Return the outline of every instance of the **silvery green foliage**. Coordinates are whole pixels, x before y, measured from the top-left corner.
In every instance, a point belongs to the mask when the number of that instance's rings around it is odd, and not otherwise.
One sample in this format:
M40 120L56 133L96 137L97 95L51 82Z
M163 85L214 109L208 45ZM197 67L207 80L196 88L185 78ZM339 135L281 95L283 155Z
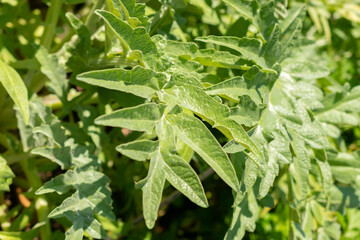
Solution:
M322 205L332 207L334 194L343 194L334 183L334 179L355 186L358 179L348 178L331 166L339 156L329 143L327 136L335 136L336 124L358 124L358 118L359 94L356 88L324 97L322 91L312 82L318 78L326 77L329 72L323 64L298 57L299 53L313 44L301 37L302 21L306 8L302 5L295 5L287 11L283 3L272 1L239 1L225 0L226 3L251 22L257 31L254 37L213 36L199 37L196 41L205 43L212 48L200 49L195 42L171 41L160 35L150 37L145 23L135 17L131 18L125 13L130 11L129 1L114 2L115 7L107 11L103 10L96 12L106 23L120 41L127 58L138 59L138 66L128 70L118 68L84 73L77 76L78 80L89 84L133 94L147 99L147 103L131 108L124 108L96 118L96 124L146 132L153 139L139 140L118 146L117 150L132 159L142 161L151 160L148 176L137 184L143 190L143 210L147 227L152 228L156 220L165 180L199 206L207 207L207 202L202 185L197 176L176 146L176 142L183 142L200 155L233 190L235 195L233 219L225 239L241 239L247 231L254 231L259 212L260 199L273 199L269 193L277 178L288 175L288 183L276 185L277 191L286 192L291 210L291 233L293 237L312 238L316 229L326 236L329 226L335 226L334 231L339 231L338 225L324 220L319 222L319 229L309 223L318 220L313 212ZM206 81L204 67L239 69L246 72L242 75L224 79L213 85ZM224 149L199 118L221 131L229 140ZM310 175L316 178L318 186L309 182ZM318 194L313 193L314 188L321 188L322 192ZM284 6L284 14L279 14L279 6ZM350 167L358 162L349 160ZM333 128L332 132L326 129L329 124ZM317 200L306 200L311 196ZM231 155L231 163L226 152ZM231 108L227 103L232 101Z
M306 10L304 5L295 4L287 10L286 1L269 0L224 0L228 7L250 22L254 30L247 37L223 36L211 36L199 37L193 42L168 40L165 36L151 34L151 27L156 23L159 13L150 18L145 15L145 5L134 0L114 0L108 1L108 10L96 10L97 14L112 32L107 32L107 40L121 47L123 58L132 63L131 69L118 68L90 71L77 75L77 83L129 93L145 99L143 103L133 107L114 109L94 120L97 125L125 128L145 133L138 139L120 145L115 149L122 154L137 161L149 161L148 176L136 183L143 193L143 214L148 228L154 227L166 181L197 205L205 208L209 205L200 179L190 164L193 153L197 153L234 192L233 217L224 239L242 239L247 231L254 231L262 208L273 206L276 199L283 197L289 207L291 237L301 239L328 238L338 239L341 227L333 218L327 218L327 211L337 211L343 214L345 207L359 207L359 153L338 152L331 143L331 139L340 137L340 127L359 125L360 89L346 87L325 93L315 84L316 80L327 76L329 72L324 63L303 56L316 56L315 44L304 38L301 33L303 19ZM99 160L94 149L101 148L99 126L92 125L96 111L90 106L77 106L84 129L91 139L90 147L67 133L61 123L39 99L33 97L30 102L29 126L21 120L28 115L24 107L18 114L20 134L24 150L49 159L58 164L65 173L55 177L35 192L41 194L55 192L60 195L72 190L72 194L50 213L51 218L66 217L73 224L66 234L66 239L82 239L84 232L94 238L106 238L96 215L114 219L111 207L111 193L108 187L109 179L99 171ZM56 94L66 108L68 89L66 74L55 56L40 48L35 57L41 66L41 70L49 79L48 89ZM83 23L69 12L66 17L79 36L81 50L68 46L72 56L68 59L67 66L75 65L77 58L86 58L90 48L91 36ZM220 131L229 141L223 147L204 122ZM206 71L211 68L229 69L230 74L226 78ZM177 1L161 1L163 6L176 8Z
M99 159L91 153L89 146L82 145L77 142L76 138L67 136L66 131L59 120L51 113L51 109L44 106L40 99L34 95L30 102L30 120L27 126L23 123L22 116L18 114L20 134L25 150L31 150L31 153L37 155L47 158L56 163L67 172L57 176L45 184L35 192L38 194L43 194L55 192L58 194L63 194L70 191L74 193L64 200L61 205L55 208L49 215L50 218L56 218L65 217L72 222L73 226L66 232L66 239L83 239L84 231L90 236L97 239L107 237L95 215L98 215L112 219L116 218L112 212L112 207L111 192L108 186L109 180L104 174L98 171L99 165Z

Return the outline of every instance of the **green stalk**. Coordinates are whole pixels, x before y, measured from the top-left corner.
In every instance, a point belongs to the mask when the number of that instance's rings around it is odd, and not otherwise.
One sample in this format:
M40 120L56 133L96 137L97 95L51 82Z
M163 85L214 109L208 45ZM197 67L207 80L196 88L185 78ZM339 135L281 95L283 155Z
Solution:
M45 48L50 49L52 42L54 37L55 31L58 21L60 15L63 2L62 0L51 0L51 5L48 10L47 13L45 21L45 29L43 35L41 39L41 43Z
M29 77L33 77L32 78L31 82L30 80L29 89L32 91L36 93L41 90L44 85L46 81L46 77L40 72L33 72L35 73L31 76Z
M62 0L52 0L45 19L45 27L43 35L41 39L40 44L49 50L51 47L55 33L55 31L61 11L62 6L63 2ZM30 70L27 74L25 78L25 82L29 87L30 90L34 92L38 92L42 87L44 84L46 78L39 72L35 70Z
M5 100L6 94L7 94L3 86L0 84L0 107L1 109L3 105Z
M94 4L87 17L85 21L85 26L88 28L91 35L96 31L96 21L98 20L95 15L94 13L95 11L96 10L102 7L104 0L96 0Z
M38 222L42 222L46 223L40 228L40 239L42 240L46 240L50 239L51 233L50 223L48 217L49 211L48 207L48 203L45 197L43 196L36 196L34 197L35 203L35 209L37 214ZM38 172L37 168L35 164L35 159L31 159L29 158L21 161L20 160L20 164L25 175L31 187L35 190L41 187L42 186L42 182L38 173Z

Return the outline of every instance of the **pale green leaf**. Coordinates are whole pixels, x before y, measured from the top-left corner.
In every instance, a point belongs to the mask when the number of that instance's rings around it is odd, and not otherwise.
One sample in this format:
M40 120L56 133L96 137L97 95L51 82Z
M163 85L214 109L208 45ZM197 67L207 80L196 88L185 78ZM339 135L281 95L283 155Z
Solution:
M184 159L177 155L173 154L166 154L161 153L162 157L164 161L164 163L166 178L171 184L173 186L177 189L192 201L198 205L202 207L208 207L208 203L201 182L196 173L191 167Z
M251 98L247 95L244 95L239 97L239 104L235 107L231 108L231 110L229 118L235 121L240 124L244 125L248 127L251 127L257 124L260 118L262 110L261 107L256 105Z
M150 166L148 174L146 178L138 182L138 186L142 189L143 194L142 198L143 212L145 220L146 225L149 229L153 228L156 221L161 199L164 186L165 182L165 171L163 167L163 162L159 153L156 154L155 153L150 161Z
M151 158L151 155L157 150L159 145L158 141L144 140L140 140L131 142L123 144L122 144L116 147L116 150L122 154L132 159L139 161L144 161Z
M169 122L175 131L177 136L184 142L200 155L214 170L228 185L236 191L240 190L239 189L239 184L236 176L235 171L228 157L212 134L200 120L194 117L184 113L180 113L176 114L167 114L165 117Z
M65 240L82 240L84 235L84 231L82 227L75 229L73 225L65 234Z
M329 95L322 100L322 104L324 105L324 108L316 112L316 119L324 122L336 124L347 124L355 126L359 124L359 119L357 114L360 113L360 87L358 86L353 88L349 91L345 88L342 93L334 93Z
M335 180L340 182L344 184L351 184L355 183L357 178L360 174L360 155L359 151L357 151L350 154L351 153L345 153L341 152L334 158L329 158L328 163L330 164L331 172L331 173Z
M331 168L328 162L326 161L316 160L318 161L316 161L320 171L321 175L322 182L323 188L324 191L327 196L330 197L329 194L331 187L333 183L332 177Z
M179 56L182 58L193 61L198 62L204 66L209 66L225 68L244 69L248 69L253 63L248 60L242 58L238 56L232 54L226 51L217 51L214 49L206 49L198 50L197 44L190 42L185 42L167 41L165 49L168 55Z
M156 61L158 55L155 43L151 39L145 28L141 27L133 28L126 22L117 17L113 14L109 12L102 10L97 10L95 13L102 17L105 21L111 28L123 44L125 46L131 51L141 51L139 52L143 57L144 63L152 67Z
M157 122L163 115L166 106L161 104L147 103L134 107L122 109L113 112L99 117L95 121L95 123L101 125L116 127L128 128L128 129L136 131L145 131L151 133L155 126Z
M43 125L36 127L33 128L33 133L39 133L43 134L54 141L58 146L64 146L65 140L66 140L65 131L61 126L60 122L57 121L50 125L41 124Z
M37 190L36 194L42 194L56 192L62 194L74 188L76 191L73 195L65 199L60 206L56 207L49 215L50 218L54 218L65 217L73 223L73 229L70 229L67 235L67 239L75 239L82 236L82 231L86 231L91 237L98 238L102 238L106 235L99 222L95 218L94 213L113 220L115 217L112 211L111 205L112 203L110 190L108 188L109 179L103 174L92 169L84 170L74 169L76 170L70 170L63 174L56 177L44 184L41 188ZM83 229L80 231L73 231L76 229Z
M141 3L136 3L136 1L134 0L114 0L112 1L111 1L118 10L123 18L125 18L130 25L135 28L135 27L142 26L147 27L149 19L145 16L145 4Z
M166 75L162 73L157 73L149 69L145 69L141 67L136 67L131 70L117 69L113 69L93 71L84 73L77 76L77 80L85 82L85 83L110 89L131 93L137 96L145 98L149 98L153 96L157 90L160 90L166 82Z
M217 51L214 49L203 49L192 55L191 58L183 57L186 59L197 62L204 66L209 66L223 68L229 68L246 70L250 68L250 66L254 64L249 60L232 54L228 52L222 51Z
M328 76L330 72L328 68L322 66L309 61L307 62L293 62L287 61L286 64L281 65L283 66L282 70L287 73L296 78L305 79L315 79L324 77Z
M49 159L58 164L61 168L62 169L66 169L70 167L71 165L72 158L71 157L71 151L70 147L52 148L54 147L39 147L41 148L36 148L31 151L32 154L40 155L41 156Z
M257 90L254 88L250 86L253 85L242 77L235 77L230 79L229 79L217 84L210 87L205 90L207 94L213 95L217 95L224 96L232 100L237 102L239 101L239 97L244 95L248 95L255 104L259 104L262 101Z
M262 43L259 40L250 38L240 38L229 36L209 36L205 37L199 37L195 40L199 41L216 44L217 45L227 47L237 51L241 53L242 57L251 61L258 65L262 68L269 68L264 60L264 58L260 57L260 52L262 47Z
M2 61L0 59L0 82L18 107L26 125L28 124L29 120L29 111L28 92L26 87L23 81L18 73L11 67L6 64Z
M166 102L170 102L191 110L212 124L221 131L229 138L233 139L244 146L253 153L251 159L263 170L263 156L260 150L247 134L240 124L233 120L229 119L230 109L226 106L220 103L213 98L207 95L202 89L187 85L182 86L173 86L172 88L164 89L159 95L160 99Z
M79 38L80 38L79 42L80 43L76 45L77 50L82 54L85 54L86 56L87 51L89 51L91 47L91 36L89 31L83 22L79 19L72 13L70 12L68 12L65 14L72 27L76 32L77 33Z
M69 219L73 224L73 229L83 229L80 231L73 231L71 228L67 234L67 239L80 239L77 237L81 237L81 232L86 231L91 237L99 239L100 238L104 238L106 235L100 224L94 217L93 212L89 203L86 199L80 199L77 193L74 193L70 198L65 199L63 203L52 211L49 215L50 218L54 218L65 217Z
M256 18L257 12L258 7L259 9L259 5L258 1L246 0L239 1L235 0L225 0L223 1L232 7L244 17L248 19L259 29L257 17Z
M235 206L233 212L232 221L230 226L226 234L224 239L229 240L239 240L243 238L245 234L245 231L254 232L256 225L256 221L259 215L259 207L255 196L252 190L249 190L244 198L239 205ZM243 194L242 192L237 194Z
M283 48L279 40L281 36L281 32L280 28L278 24L274 24L270 37L268 41L264 47L264 57L268 66L272 68L275 64L280 62L280 57L282 54Z
M50 54L45 47L41 46L36 53L35 56L37 60L41 66L40 70L49 80L48 88L60 98L62 102L67 102L68 85L68 81L66 78L66 74L65 67L60 65L56 55Z
M304 141L299 138L298 136L294 135L294 139L292 142L292 146L294 150L296 156L293 160L293 166L290 167L293 175L296 181L296 192L298 195L300 199L301 199L305 198L308 190L308 185L309 171L311 167L310 164L310 157L308 156L307 149L306 149Z

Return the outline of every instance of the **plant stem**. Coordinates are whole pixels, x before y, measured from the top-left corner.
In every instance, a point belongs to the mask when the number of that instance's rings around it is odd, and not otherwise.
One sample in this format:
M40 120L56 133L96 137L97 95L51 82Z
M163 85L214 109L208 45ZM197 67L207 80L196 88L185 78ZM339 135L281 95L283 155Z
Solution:
M93 34L96 30L96 22L97 20L95 14L94 15L95 10L101 8L101 7L103 4L104 0L96 0L94 4L89 13L85 21L85 25L89 30L90 34Z
M50 239L51 233L50 223L48 218L47 218L49 211L48 207L48 203L45 197L43 196L36 196L34 197L35 201L35 207L37 215L38 221L38 222L42 222L46 223L40 228L40 239L42 240L46 240ZM34 161L36 160L34 159L28 158L21 161L20 160L20 164L31 187L35 190L41 187L42 186L42 182L39 175L38 176L38 171Z
M62 6L63 2L62 0L52 0L45 19L45 27L44 32L41 39L40 44L49 50L51 47L54 37L56 28L61 11ZM27 85L28 85L30 90L36 93L37 92L41 89L46 79L42 73L35 70L30 70L27 74L24 80Z
M45 21L45 29L43 35L41 39L41 45L43 45L46 49L50 49L54 36L57 23L60 15L63 2L62 0L51 0L51 5L48 10L47 13Z

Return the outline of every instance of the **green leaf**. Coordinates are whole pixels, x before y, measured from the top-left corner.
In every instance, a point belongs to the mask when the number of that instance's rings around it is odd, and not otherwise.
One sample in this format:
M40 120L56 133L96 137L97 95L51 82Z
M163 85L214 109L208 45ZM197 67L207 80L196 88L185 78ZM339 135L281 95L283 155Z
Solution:
M256 225L256 221L259 215L259 207L255 195L251 189L246 195L239 205L236 206L233 211L232 221L228 231L227 232L224 239L228 240L237 239L241 239L245 236L245 231L252 232L255 230ZM239 194L244 194L242 193L236 193Z
M184 113L180 113L176 114L167 114L165 117L169 122L175 131L177 136L185 143L197 152L214 170L228 185L236 191L240 190L239 189L239 184L236 176L235 171L228 157L212 134L200 120L194 117Z
M239 104L235 107L231 108L231 110L229 118L233 120L242 125L244 125L248 127L251 127L257 124L260 118L261 114L261 110L262 110L260 106L256 105L248 95L244 95L239 97Z
M179 56L182 58L193 61L198 62L204 66L209 66L225 68L244 69L248 69L249 67L248 65L254 64L248 60L232 54L226 51L217 51L214 49L203 49L199 51L197 45L191 42L185 42L167 41L165 50L169 56Z
M68 81L66 78L66 72L64 66L60 65L56 55L50 54L45 47L41 46L38 50L35 55L35 57L41 66L40 70L50 81L48 85L49 89L58 96L63 103L67 102L68 85Z
M77 80L85 82L85 83L110 89L131 93L137 96L145 98L150 98L154 95L156 91L160 90L166 82L166 75L162 73L157 73L149 69L145 69L141 67L136 67L131 70L117 69L113 69L93 71L84 73L77 76Z
M283 48L279 40L281 36L281 30L278 24L275 24L272 29L270 37L268 41L264 47L264 57L268 66L272 68L275 64L280 62L281 60L281 56L283 52Z
M9 184L10 186L12 182L12 178L16 177L15 176L11 169L7 164L7 161L3 158L0 155L0 192L5 191L9 191Z
M329 75L329 69L327 68L309 61L307 62L293 62L287 61L286 64L281 65L283 66L282 70L287 73L296 78L307 79L315 79L325 77Z
M258 21L256 17L257 13L257 9L259 8L259 4L258 1L246 0L241 1L233 0L224 0L225 4L226 3L232 7L245 18L248 19L259 29L258 22L256 21Z
M150 229L154 227L157 217L157 213L159 209L160 203L165 182L165 174L163 166L163 162L159 152L155 153L150 161L150 166L148 174L146 178L137 183L137 186L142 189L143 194L142 198L143 212L145 220L146 226Z
M267 153L268 159L266 172L260 183L259 192L258 198L262 198L266 196L273 184L276 177L279 173L280 168L279 163L288 164L292 159L292 154L290 148L290 140L284 127L282 127L274 131L274 139L268 144Z
M155 43L151 39L145 28L141 27L133 28L126 22L117 17L113 14L109 12L102 10L96 10L95 13L102 17L105 21L111 28L123 44L127 49L123 49L126 51L129 50L132 52L137 51L136 55L141 54L143 57L144 64L150 66L154 66L158 54Z
M136 3L136 1L134 0L112 0L113 3L121 14L133 28L141 26L143 26L147 28L149 24L148 23L149 19L145 16L145 4L141 3Z
M182 86L174 86L171 88L164 89L161 93L158 93L159 97L162 101L168 102L179 105L196 113L224 133L228 138L233 139L255 154L250 154L253 161L263 170L263 155L260 150L247 134L240 124L233 120L229 119L230 109L226 106L220 103L213 98L209 96L201 89L197 87L186 85Z
M237 51L241 53L242 57L251 61L258 65L262 68L268 68L267 64L266 63L262 57L260 57L260 52L262 47L262 43L259 40L250 38L241 38L229 36L209 36L205 37L199 37L194 40L205 42L208 43L212 43L221 46L227 47Z
M91 47L91 36L88 29L87 28L82 22L81 20L76 17L73 13L68 12L64 15L66 15L66 17L76 32L80 39L79 44L76 45L78 52L85 55L89 50Z
M55 145L56 143L60 148L60 146L64 146L64 144L66 140L65 131L61 126L60 122L58 121L57 121L50 125L46 125L44 124L40 126L36 127L33 128L33 133L39 133L43 134L54 141Z
M307 152L304 141L297 136L293 135L294 139L292 142L292 146L294 150L296 156L293 160L293 164L294 168L291 169L293 175L296 181L296 193L298 194L299 198L300 199L301 199L305 198L308 191L308 185L309 171L311 167L310 164L310 159Z
M239 101L239 97L244 95L248 95L255 104L260 104L262 100L261 99L258 92L255 88L251 87L252 83L251 81L249 84L249 81L243 77L235 77L230 79L229 79L222 82L218 84L212 86L208 88L206 88L206 92L211 95L217 95L224 96L232 100L237 102Z
M191 56L191 58L184 57L185 59L189 59L189 60L198 62L204 66L209 66L222 68L226 68L239 69L246 70L250 68L249 66L253 65L253 63L246 58L243 58L224 51L217 51L214 49L202 49L195 54Z
M173 129L166 121L162 121L161 126L158 127L160 142L159 150L163 161L163 165L165 169L166 178L172 185L186 196L192 201L202 207L208 207L208 203L201 182L196 173L191 167L189 163L187 162L181 157L173 153L176 147L175 141L175 137Z
M92 237L97 239L107 237L99 222L95 219L89 203L86 199L80 199L77 193L74 193L70 198L65 199L63 203L52 211L49 216L51 218L67 217L73 224L72 228L66 233L66 239L82 239L84 230ZM79 229L75 231L74 229Z
M198 205L205 208L208 207L208 203L201 182L196 173L191 167L184 159L177 155L173 154L162 154L162 156L164 163L166 178L171 184L173 186L177 189L192 201Z
M113 112L99 117L95 121L95 123L101 125L116 127L128 128L128 129L136 131L145 131L151 134L157 122L163 115L166 106L162 104L148 103L134 107L122 109Z
M360 87L356 86L350 90L344 89L342 93L334 93L329 95L322 100L322 104L324 105L324 108L316 112L316 119L324 122L338 124L346 124L355 126L359 124L359 119L356 113L360 113Z
M352 153L348 153L340 152L336 157L327 159L329 164L330 164L331 172L331 173L335 180L340 182L344 184L352 184L356 182L357 176L359 176L360 172L360 152L358 151Z
M36 194L42 194L56 192L61 195L74 188L76 191L73 195L65 199L60 206L56 207L49 215L50 218L54 218L65 217L73 223L73 227L67 232L67 238L71 239L82 236L82 231L86 231L91 237L98 238L104 238L105 234L99 222L95 218L94 214L98 214L101 216L114 220L115 218L111 208L111 193L107 186L109 181L109 179L103 174L92 169L86 170L74 169L76 170L70 170L63 174L56 177L44 184L41 188L36 191Z
M66 169L70 168L72 160L71 151L70 147L52 148L54 147L39 147L41 148L36 148L31 151L32 154L34 154L42 156L49 159L58 164L61 168L62 169Z
M324 191L327 196L330 197L329 194L331 187L333 183L332 177L331 168L328 162L326 161L317 160L316 162L319 168L321 175L322 182L323 188Z
M87 135L90 136L93 142L97 148L101 148L101 139L105 140L107 136L104 133L102 127L94 125L95 118L98 116L98 112L96 108L92 106L88 106L78 105L74 108L78 111L78 115L83 125L83 128Z
M175 85L174 87L164 89L163 91L159 93L159 98L164 102L177 104L185 108L189 109L203 117L214 122L218 119L221 119L229 113L229 109L227 106L223 105L208 95L200 88L188 85L180 86Z
M304 4L295 4L288 10L287 15L284 20L280 23L280 27L282 31L281 43L283 47L284 51L282 58L283 60L293 53L294 47L296 47L301 44L299 42L301 38L301 34L302 24L304 18L306 14L306 5Z
M139 140L137 141L130 142L128 143L122 144L116 147L116 150L122 154L132 159L139 161L145 161L148 159L150 159L152 154L158 149L159 145L158 141L144 140Z
M12 99L18 107L26 125L29 123L29 111L28 92L26 87L23 81L18 73L11 67L6 64L2 61L0 59L0 81L1 83Z

